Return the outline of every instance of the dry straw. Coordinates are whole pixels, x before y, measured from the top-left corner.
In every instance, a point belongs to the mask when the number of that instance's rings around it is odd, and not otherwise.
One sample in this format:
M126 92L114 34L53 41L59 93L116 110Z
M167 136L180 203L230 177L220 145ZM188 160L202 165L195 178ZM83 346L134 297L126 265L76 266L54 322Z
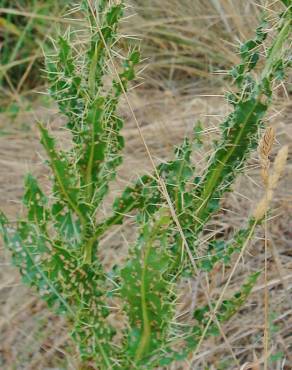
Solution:
M259 202L254 212L254 216L257 221L261 220L265 215L268 209L270 203L272 199L279 180L284 170L287 161L288 153L288 146L283 146L278 152L275 159L272 171L269 170L270 164L269 155L271 151L272 146L275 139L275 134L273 128L268 128L265 133L259 147L260 159L262 170L261 175L266 188L265 194Z
M264 220L265 246L265 251L264 278L265 282L264 301L264 314L265 318L264 331L264 370L268 370L268 360L269 356L268 352L269 342L269 303L268 280L268 239L267 234L268 230L267 225L267 213L269 205L273 197L275 189L285 166L288 154L288 148L286 145L280 149L277 154L272 171L270 169L270 159L269 159L275 139L275 131L273 127L268 127L265 132L259 146L259 154L261 166L261 175L265 188L265 193L257 207L254 214L256 222Z

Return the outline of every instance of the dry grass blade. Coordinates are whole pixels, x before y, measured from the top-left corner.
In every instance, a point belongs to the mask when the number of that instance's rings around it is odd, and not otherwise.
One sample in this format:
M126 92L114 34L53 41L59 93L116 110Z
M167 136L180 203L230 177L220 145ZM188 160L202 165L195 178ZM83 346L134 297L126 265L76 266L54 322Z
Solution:
M60 23L69 24L78 24L78 25L84 21L80 19L70 19L62 18L54 16L39 14L30 12L22 11L12 8L0 8L0 14L5 14L16 15L20 16L34 19L38 19Z

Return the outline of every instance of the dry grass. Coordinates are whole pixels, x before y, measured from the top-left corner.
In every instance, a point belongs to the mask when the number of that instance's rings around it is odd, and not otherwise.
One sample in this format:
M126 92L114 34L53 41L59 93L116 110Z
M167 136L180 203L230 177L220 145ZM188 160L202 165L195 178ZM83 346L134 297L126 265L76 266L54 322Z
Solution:
M205 123L205 145L197 155L196 160L198 168L203 167L211 146L211 140L216 135L218 122L227 112L227 107L223 103L223 88L214 87L214 83L207 72L210 65L215 69L226 67L238 60L229 44L249 36L260 8L251 1L211 0L205 2L189 0L168 0L166 7L164 1L148 0L149 8L138 9L138 16L124 25L128 34L138 33L146 40L144 50L146 56L151 57L144 84L131 92L130 99L146 142L155 161L162 160L170 155L174 144L178 144L186 133L190 132L195 121L199 119ZM273 211L268 222L267 266L268 272L268 282L260 281L244 308L222 329L229 343L219 338L214 338L204 343L199 353L187 362L175 365L170 369L236 369L230 351L230 346L242 370L262 368L265 360L263 338L264 330L264 290L266 285L269 291L270 352L274 355L282 351L283 355L269 365L270 369L290 369L292 365L290 336L292 321L291 298L290 293L292 278L291 244L292 236L291 199L292 162L290 153L286 169L272 200ZM0 367L4 369L43 369L48 368L81 369L74 346L68 337L66 323L49 312L33 293L22 285L15 269L10 266L10 255L1 247L0 293ZM52 123L52 127L65 145L66 137L54 107L40 108L40 101L36 99L32 112L21 112L14 121L3 112L0 117L0 165L1 169L0 188L0 207L12 218L21 213L20 200L23 189L23 176L29 170L38 176L45 188L48 180L47 173L41 163L42 153L34 123L37 117ZM237 180L234 191L224 202L224 210L209 224L209 234L204 234L200 247L203 255L205 243L211 235L227 236L244 221L264 194L258 155L254 153L253 158L249 161L246 175ZM125 135L126 141L126 156L116 184L112 189L109 201L116 195L120 187L151 167L132 117L125 102L121 109L126 119ZM268 125L274 127L276 134L276 142L270 157L272 161L280 146L291 143L292 135L291 125L292 109L291 103L280 86L275 111L271 111ZM264 268L264 230L259 230L256 238L247 248L247 252L241 260L228 289L228 295L234 293L249 273ZM108 265L125 258L128 244L133 237L130 218L122 228L122 233L113 232L102 242L111 250L103 262ZM182 285L181 312L186 312L204 300L204 294L195 281L187 280ZM213 299L218 299L230 273L221 267L207 279L208 295ZM196 77L209 77L204 83ZM147 18L150 9L155 17ZM132 1L144 5L141 0Z
M209 73L228 68L239 62L239 58L236 54L236 47L240 42L250 37L258 23L262 8L266 2L261 0L255 2L251 0L211 0L207 1L193 0L169 0L165 1L157 0L147 0L147 6L143 0L132 0L133 9L128 12L136 15L125 22L124 29L126 34L135 35L143 40L142 51L145 58L150 80L146 80L151 84L165 84L171 87L173 81L185 76L211 79L210 83L215 85L221 82L221 75L216 76Z

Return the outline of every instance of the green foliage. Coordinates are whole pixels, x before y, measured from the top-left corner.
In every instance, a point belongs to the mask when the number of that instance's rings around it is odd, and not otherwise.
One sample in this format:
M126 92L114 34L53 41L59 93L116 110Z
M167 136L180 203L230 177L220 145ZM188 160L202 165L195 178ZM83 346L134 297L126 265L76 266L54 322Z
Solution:
M119 99L135 76L135 67L139 62L139 52L133 49L118 67L118 58L109 53L118 45L117 27L123 12L123 4L112 5L105 0L97 3L84 1L81 6L88 18L90 34L86 52L76 53L70 32L58 39L56 55L47 56L47 68L51 95L57 102L61 113L67 118L66 126L71 136L71 146L66 150L61 150L52 134L42 123L38 123L42 144L47 154L52 183L50 194L46 196L35 178L31 174L26 177L23 202L27 210L26 217L13 226L2 213L0 223L5 244L11 251L14 264L19 268L25 282L36 289L41 297L59 314L65 314L72 326L72 335L78 345L82 359L94 362L99 369L150 369L184 359L199 345L201 336L218 335L217 322L207 323L215 308L218 322L224 323L242 307L257 280L258 273L253 274L234 297L224 300L219 307L212 303L193 312L194 323L190 327L176 322L175 315L179 284L182 278L200 272L210 272L218 262L230 265L232 255L242 250L252 234L258 221L252 219L228 241L213 239L208 246L208 257L198 261L195 272L189 256L196 257L198 242L207 222L220 208L220 201L243 168L250 153L257 144L258 131L262 124L262 120L271 102L273 81L283 75L286 65L284 48L291 26L291 14L288 10L280 16L279 26L261 70L257 67L262 43L266 40L265 22L257 29L255 38L242 45L240 51L242 62L230 72L239 91L226 97L234 109L221 125L221 136L204 172L198 174L192 160L193 151L202 145L202 126L200 122L195 126L192 138L186 138L175 150L173 160L159 164L152 175L144 175L127 187L113 203L112 214L98 223L96 216L122 161L123 137L120 133L124 123L117 110ZM139 235L136 241L129 249L128 259L124 265L116 266L110 272L106 272L97 254L99 240L115 225L121 224L128 213L134 213ZM128 320L122 332L122 340L116 344L115 333L109 319L111 299L118 299ZM113 79L111 74L112 62L118 70ZM183 341L183 347L179 350L175 347L176 341Z
M129 334L128 345L128 358L133 358L133 361L139 362L143 358L145 354L149 354L160 346L167 333L166 329L173 313L171 304L167 297L170 293L170 282L167 273L171 264L171 256L167 249L167 228L170 223L170 217L159 212L157 216L157 220L153 225L146 223L139 238L133 254L125 267L121 271L122 284L121 289L121 296L125 301L132 329ZM160 299L165 295L165 300Z
M246 227L238 230L234 235L230 241L226 242L223 240L219 240L215 239L210 242L208 246L208 256L202 260L198 261L198 267L203 271L211 271L218 262L221 262L225 265L230 265L231 257L235 252L240 252L244 245L250 234L253 234L254 222L252 218Z
M198 344L209 319L210 314L212 308L215 309L215 303L210 306L208 305L196 309L193 314L193 317L195 321L193 327L182 327L177 334L177 338L181 341L185 341L186 345L183 350L179 351L177 349L178 346L177 339L173 341L173 343L168 343L166 347L159 349L163 351L160 355L156 353L156 358L150 366L162 366L167 365L176 360L181 360L186 359L190 352L194 350ZM260 274L259 271L249 276L248 280L241 287L240 291L236 292L232 298L224 300L216 312L216 316L219 323L227 321L241 308L248 297ZM219 336L218 324L214 322L208 327L207 336Z

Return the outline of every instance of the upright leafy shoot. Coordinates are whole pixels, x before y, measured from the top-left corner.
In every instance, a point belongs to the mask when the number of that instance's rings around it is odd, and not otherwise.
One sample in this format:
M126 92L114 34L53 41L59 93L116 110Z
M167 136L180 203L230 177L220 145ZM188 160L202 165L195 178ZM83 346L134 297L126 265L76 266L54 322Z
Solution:
M284 49L291 32L291 2L282 0L284 10L279 16L278 27L264 57L260 58L264 53L268 27L265 21L256 31L256 36L240 47L241 63L230 71L238 90L226 96L233 109L221 125L221 135L203 173L198 173L192 161L193 149L202 145L200 123L195 127L193 138L187 138L177 147L172 160L159 164L152 175L143 175L123 190L112 206L112 214L107 217L97 217L123 158L124 139L121 132L124 122L117 109L122 94L126 92L129 82L135 78L135 67L139 62L139 52L135 49L130 51L119 66L118 52L112 52L118 45L117 27L123 14L123 3L106 0L81 2L89 25L88 44L80 54L76 52L70 32L58 39L56 53L47 57L47 69L51 95L58 104L60 113L67 118L66 126L71 138L71 144L67 150L61 150L53 133L42 123L38 123L41 141L46 153L51 174L51 189L48 195L43 192L36 178L30 174L26 176L23 203L27 210L25 218L19 219L16 226L12 225L4 214L0 214L0 228L5 244L11 251L13 263L19 268L25 283L36 288L38 293L56 313L66 315L83 360L94 363L97 369L153 369L185 358L198 347L203 338L219 333L218 324L226 321L242 307L256 282L259 274L253 273L233 297L197 308L191 315L191 324L184 325L176 319L177 290L182 278L213 270L217 262L230 266L232 255L243 250L263 217L253 217L227 241L215 238L208 244L208 256L194 265L200 235L206 230L206 224L221 207L221 199L227 191L232 191L232 183L242 171L251 151L257 146L259 129L263 126L263 119L271 103L273 83L284 76L289 62ZM137 241L130 246L127 261L107 272L98 257L99 240L115 225L122 224L126 215L131 212L135 217L138 233ZM116 331L109 318L112 299L120 302L126 321L118 342L115 337ZM214 309L217 321L209 320ZM111 72L112 62L117 73Z

